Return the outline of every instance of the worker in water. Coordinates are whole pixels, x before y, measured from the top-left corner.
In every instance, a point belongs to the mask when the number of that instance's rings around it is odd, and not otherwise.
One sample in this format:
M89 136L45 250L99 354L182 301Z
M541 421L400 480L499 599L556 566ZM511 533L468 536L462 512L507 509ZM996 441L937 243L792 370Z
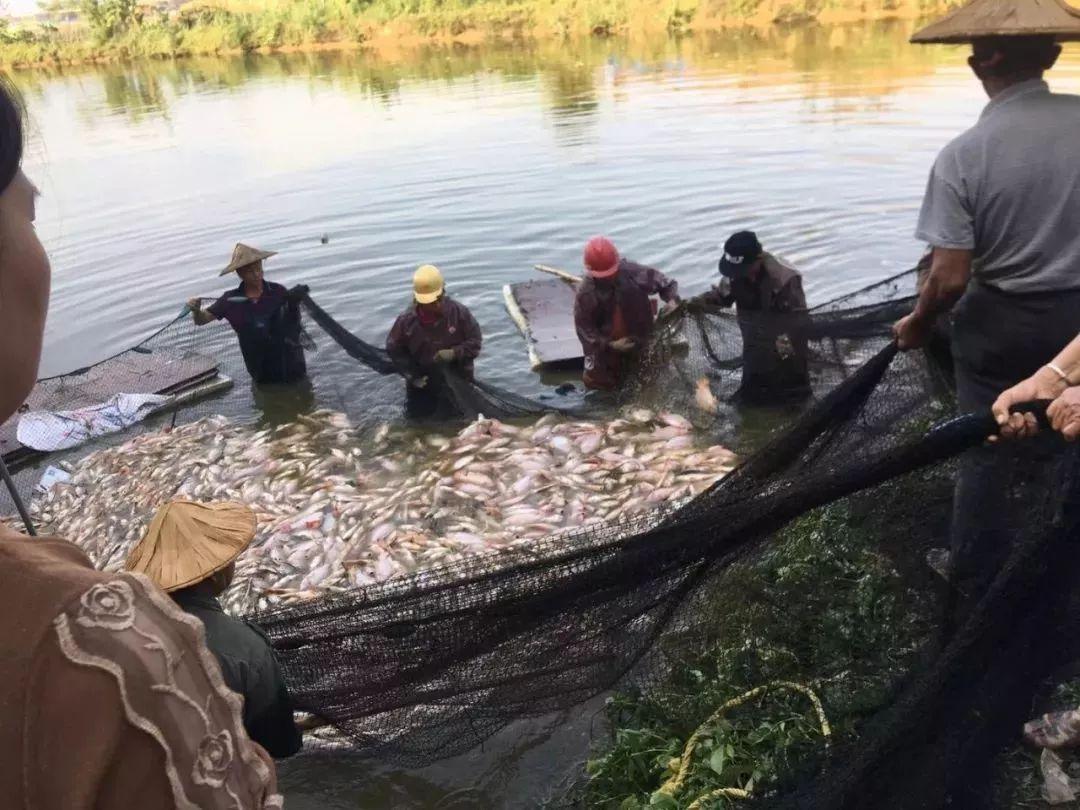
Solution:
M1000 392L1035 374L1060 383L1051 364L1057 352L1080 332L1080 135L1080 96L1052 93L1043 78L1061 53L1060 40L1080 40L1080 17L1057 2L1033 3L1028 0L978 0L913 35L913 43L971 43L968 64L990 98L976 124L946 145L932 167L915 235L933 248L931 267L913 312L893 326L900 349L921 349L929 340L935 318L952 311L952 356L960 412L986 412ZM1015 479L1041 469L1052 475L1060 449L1046 435L1023 444L975 448L962 458L956 485L949 571L958 593L977 598L1006 560L1025 516L1025 499L1038 497L1039 482Z
M226 685L243 698L242 720L248 735L274 757L288 757L302 747L301 734L294 723L291 705L278 662L267 638L257 626L225 614L217 597L229 587L233 579L235 559L249 546L256 532L256 517L248 507L234 503L207 504L176 500L158 510L146 534L127 556L126 569L148 576L186 612L203 623L207 648L215 655Z
M481 352L482 336L479 325L467 307L447 295L441 272L434 265L423 265L416 270L413 277L413 302L397 318L386 339L386 350L406 381L406 410L414 418L434 417L445 403L443 396L443 369L454 372L471 381L473 377L474 362Z
M754 231L739 231L725 242L719 265L722 281L697 299L708 305L724 307L735 305L743 341L743 371L739 397L744 401L757 404L773 404L800 400L810 394L805 328L808 322L807 306L799 271L764 250Z
M574 307L575 327L584 352L583 382L588 389L611 390L618 388L627 377L648 342L654 323L657 303L649 296L658 295L665 303L665 311L671 311L679 302L677 283L655 269L621 258L614 244L606 238L598 236L589 240L584 249L585 279L578 285Z
M302 333L299 306L299 301L308 288L301 286L289 291L282 285L264 280L263 261L276 253L236 244L231 261L219 275L235 273L240 277L240 286L227 292L204 310L198 297L187 301L196 325L202 325L224 318L236 332L246 368L256 383L283 384L294 383L306 378L306 365L301 338Z

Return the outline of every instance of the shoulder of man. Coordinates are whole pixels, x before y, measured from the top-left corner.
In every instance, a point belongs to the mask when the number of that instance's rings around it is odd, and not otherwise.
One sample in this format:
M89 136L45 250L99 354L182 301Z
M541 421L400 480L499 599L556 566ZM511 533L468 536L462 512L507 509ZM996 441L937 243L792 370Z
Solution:
M397 316L393 325L393 330L402 331L408 331L412 326L418 322L415 307L410 304Z
M443 298L443 307L445 311L455 315L459 315L464 312L468 311L467 306L448 294L445 294Z
M253 621L248 619L238 620L237 621L241 622L260 642L268 647L272 644L270 637L260 625Z
M764 262L764 268L769 277L773 280L775 287L779 288L785 286L796 278L801 278L801 274L795 267L785 260L770 253L766 252L763 254Z
M625 273L633 277L639 277L645 275L654 269L652 267L624 258L620 259L620 273Z
M590 299L594 294L596 287L595 281L589 276L585 276L580 283L576 284L575 295L575 299Z

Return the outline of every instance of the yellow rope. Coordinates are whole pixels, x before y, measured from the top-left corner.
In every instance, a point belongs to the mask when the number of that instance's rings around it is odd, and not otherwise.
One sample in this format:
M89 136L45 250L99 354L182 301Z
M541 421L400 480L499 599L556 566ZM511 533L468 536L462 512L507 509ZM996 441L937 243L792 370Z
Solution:
M692 804L688 806L687 810L701 810L705 803L711 799L724 798L746 799L751 797L750 791L737 788L721 788L698 797Z
M681 791L688 777L694 753L698 744L706 735L709 728L727 712L776 689L788 689L802 694L808 698L815 710L827 746L831 735L831 730L821 702L817 695L808 687L788 681L775 681L750 690L744 694L728 700L717 709L692 734L685 745L681 757L672 761L672 766L677 766L675 774L658 789L657 793L673 797ZM749 791L733 788L722 788L698 798L688 810L698 810L703 802L711 798L749 798Z

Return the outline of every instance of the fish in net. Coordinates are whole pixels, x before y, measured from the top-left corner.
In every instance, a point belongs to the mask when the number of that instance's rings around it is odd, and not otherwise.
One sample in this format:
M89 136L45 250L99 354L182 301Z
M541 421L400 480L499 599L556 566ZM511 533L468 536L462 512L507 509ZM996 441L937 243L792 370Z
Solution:
M983 414L954 417L945 325L936 349L899 355L891 344L889 325L910 308L910 296L895 297L896 283L811 310L802 326L811 389L805 398L781 405L768 421L738 404L746 329L734 314L689 306L659 326L625 400L688 413L707 436L737 444L747 459L740 467L690 503L567 532L496 555L484 554L336 596L272 610L256 617L272 637L297 706L330 720L362 754L407 764L427 763L471 749L515 721L575 706L616 687L652 688L670 671L677 652L707 639L716 583L730 566L774 542L787 523L823 505L900 485L913 499L936 507L896 514L892 531L914 545L941 542L923 524L940 525L953 458L994 429ZM1053 469L1016 468L1016 484L1034 493L1008 563L977 609L957 628L945 621L866 723L857 744L837 746L755 802L764 807L935 807L984 784L984 771L1003 742L1016 734L1037 684L1061 658L1057 635L1069 625L1062 595L1071 591L1067 567L1046 562L1069 557L1076 528L1074 455L1062 449ZM532 417L558 408L490 386L460 380L460 416ZM384 352L352 335L309 299L304 309L335 346L382 376L394 373ZM178 321L145 345L195 352L218 340L222 363L230 363L229 334L194 331ZM715 408L698 407L701 379L717 403ZM193 409L224 410L220 399ZM1017 617L1017 603L1033 608Z

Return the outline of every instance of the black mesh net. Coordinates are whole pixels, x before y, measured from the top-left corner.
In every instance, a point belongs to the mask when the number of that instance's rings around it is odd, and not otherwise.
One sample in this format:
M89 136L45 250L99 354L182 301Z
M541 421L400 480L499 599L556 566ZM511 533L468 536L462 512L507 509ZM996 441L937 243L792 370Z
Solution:
M274 642L297 707L323 716L361 753L408 764L425 763L469 750L515 721L577 706L610 690L662 690L690 651L715 644L732 568L782 542L791 524L834 504L872 526L882 545L912 566L930 546L946 544L955 458L994 430L986 414L954 415L946 329L923 352L897 354L889 326L911 308L911 273L812 310L797 321L743 318L691 302L660 324L635 376L621 397L565 403L537 400L447 374L445 389L459 421L485 416L456 438L422 435L396 439L412 459L426 443L440 452L461 452L385 492L386 514L423 532L473 542L443 514L467 501L477 533L499 530L499 547L471 553L440 553L398 577L376 573L386 559L383 523L346 511L304 512L307 500L296 500L297 519L275 530L283 546L277 578L290 566L316 568L370 555L375 570L319 591L313 576L297 573L285 601L249 594L233 607L253 611ZM1009 556L989 589L944 595L926 636L879 678L879 698L859 711L857 733L813 750L749 798L767 807L979 807L991 758L1016 732L1038 686L1060 661L1061 649L1046 628L1067 625L1070 567L1052 562L1071 558L1076 496L1073 453L1055 445L1045 457L1007 449L1013 537ZM255 503L299 497L296 486L332 493L372 473L347 446L374 433L375 463L395 473L375 423L400 412L401 384L384 352L352 334L309 298L305 304L317 348L308 359L312 382L272 416L263 391L248 385L229 333L178 320L130 353L171 352L191 363L209 357L234 384L177 401L133 430L150 431L228 416L208 430L210 455L142 504L112 504L117 529L96 551L99 564L116 566L156 504L176 494L200 497L200 483L232 446L267 437L291 443L331 408L343 414L328 419L343 444L294 459L298 485L260 484L254 471L224 490ZM544 434L560 471L531 473L512 492L494 470L469 479L473 463L497 467L506 453L531 454ZM710 485L669 486L665 471L640 490L643 509L615 497L622 488L644 486L628 472L628 455L638 476L690 453L680 471ZM579 521L571 495L559 494L557 522L547 516L556 479L606 505L604 514ZM73 407L82 373L44 383L44 408ZM349 519L360 527L315 558L299 554L311 531L338 532ZM771 386L764 397L746 396L761 377L747 370L749 343L761 346ZM812 672L830 712L843 673ZM41 472L40 460L21 482L38 515L49 515L50 501L24 486ZM67 463L116 441L137 453L129 431L82 448ZM732 448L745 460L725 476L730 457L703 447L709 443ZM646 444L633 445L635 424L653 432ZM231 433L233 423L247 421L253 433ZM498 502L500 526L483 515ZM245 456L248 464L267 464L268 457Z

